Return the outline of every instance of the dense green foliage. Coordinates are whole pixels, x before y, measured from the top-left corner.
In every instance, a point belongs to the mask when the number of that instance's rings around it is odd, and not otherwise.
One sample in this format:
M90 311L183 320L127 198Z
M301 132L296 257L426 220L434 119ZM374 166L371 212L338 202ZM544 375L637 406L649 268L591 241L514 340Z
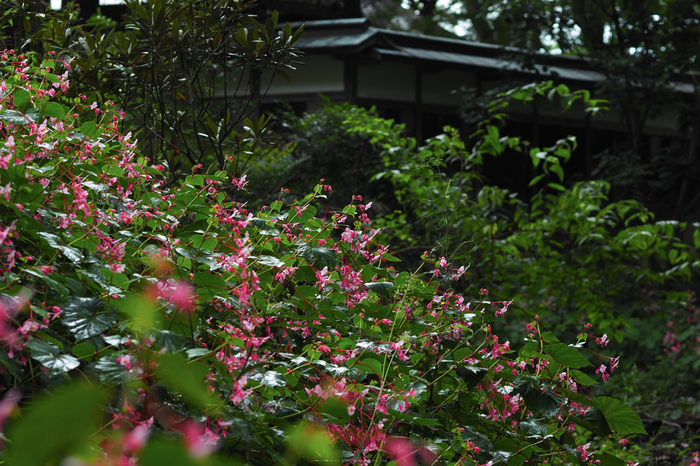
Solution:
M291 464L319 459L333 463L440 462L475 464L598 461L602 464L625 464L610 452L614 443L586 441L585 432L606 440L645 431L637 415L619 399L593 394L586 388L614 372L618 360L599 352L585 325L574 338L561 341L535 318L522 324L525 340L516 346L497 336L511 301L493 301L485 287L469 301L453 290L466 268L426 253L416 272L398 271L366 215L370 207L356 199L340 213L324 209L328 186L320 185L298 202L279 202L249 213L228 187L245 188L244 178L229 178L225 172L189 175L180 183L167 185L163 167L140 156L134 143L116 128L123 114L76 98L71 107L54 101L53 94L68 87L64 61L3 53L1 126L2 292L2 384L8 389L2 402L4 417L19 401L19 415L6 422L5 464L26 465L54 463L68 457L90 464L228 464L232 462Z
M576 145L569 137L546 149L500 134L502 103L551 97L568 106L577 99L596 110L590 95L547 83L520 88L501 96L467 144L453 129L421 146L390 121L346 104L294 119L282 143L266 145L260 140L270 131L254 106L265 72L278 74L297 60L292 46L300 32L275 28L275 17L261 24L246 15L243 2L154 2L147 8L133 1L124 31L88 33L75 23L71 11L41 14L21 2L3 2L2 40L23 51L2 53L0 79L0 378L3 389L0 411L5 464L255 464L312 462L378 464L627 464L651 459L640 433L669 434L657 425L697 411L698 315L693 291L697 278L699 231L681 222L659 221L638 202L608 200L608 182L565 183L563 165ZM507 150L519 150L536 168L531 200L498 188L480 174L483 161ZM674 459L699 462L697 439L677 427ZM225 97L227 112L215 98L232 72L241 77L239 90ZM333 180L329 162L343 154L343 179ZM376 154L376 164L360 164L366 154ZM644 425L625 401L644 414ZM380 185L366 184L376 170ZM353 194L372 195L376 206Z
M261 23L248 13L249 4L241 1L177 0L154 0L144 4L137 0L127 2L128 9L119 29L105 29L100 21L93 21L94 27L81 24L71 6L58 12L48 11L37 2L28 0L2 1L7 4L0 19L0 39L13 49L55 53L58 58L71 62L71 88L66 90L69 99L81 94L100 104L110 100L128 117L119 123L122 133L132 132L139 141L142 154L163 165L170 180L186 175L191 166L200 164L241 177L249 162L254 148L265 135L267 118L258 112L257 105L274 77L289 79L287 72L298 64L298 52L293 47L303 32L303 27L293 30L289 24L278 28L276 13Z
M585 323L592 323L595 333L607 335L607 348L620 357L626 376L598 389L600 393L624 394L628 401L645 409L650 426L683 414L696 414L698 384L695 375L700 367L698 355L698 311L695 305L700 234L696 226L674 221L655 221L652 213L636 201L609 201L609 183L597 181L566 183L563 165L575 148L575 140L568 138L549 148L530 147L526 141L501 135L497 125L505 102L548 97L561 100L566 109L576 99L595 105L586 92L570 93L566 87L547 84L529 86L506 93L492 107L491 119L483 122L468 148L453 129L421 146L403 134L403 128L368 111L341 105L327 107L324 111L342 114L351 139L363 135L374 144L376 153L384 159L386 169L375 178L392 181L397 201L394 212L373 218L373 225L382 229L377 238L392 245L405 264L419 264L424 249L467 266L465 283L457 288L475 294L482 283L488 283L492 299L513 301L509 308L514 316L497 331L515 341L522 337L521 328L515 322L527 322L537 316L560 336L574 337ZM530 200L492 185L480 173L485 157L498 157L506 150L517 150L530 159L537 172L530 185L535 194ZM670 438L693 445L692 430L674 429ZM638 459L650 458L648 449Z

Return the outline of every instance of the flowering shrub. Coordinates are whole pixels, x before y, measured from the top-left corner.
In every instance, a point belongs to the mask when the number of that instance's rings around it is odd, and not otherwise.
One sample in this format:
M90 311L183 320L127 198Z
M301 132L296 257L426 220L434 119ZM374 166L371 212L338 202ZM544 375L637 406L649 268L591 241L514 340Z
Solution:
M633 410L612 397L594 397L587 388L613 373L618 359L600 353L584 328L576 341L562 342L541 327L537 317L524 326L524 344L501 340L492 325L507 319L510 302L490 301L486 287L471 300L454 292L453 285L465 272L464 266L425 254L416 272L398 272L390 265L397 260L378 241L360 195L339 213L324 208L329 187L319 183L309 195L292 203L276 202L253 213L234 199L246 182L223 173L199 174L197 166L182 183L165 187L160 167L139 156L135 140L117 131L120 113L79 100L68 104L54 100L69 84L68 63L3 52L0 101L1 264L0 299L0 376L5 393L0 405L7 465L31 465L71 456L76 464L226 464L228 460L257 464L323 460L335 464L497 464L573 463L626 464L617 457L579 441L582 431L604 438L645 432ZM21 416L12 415L19 402Z

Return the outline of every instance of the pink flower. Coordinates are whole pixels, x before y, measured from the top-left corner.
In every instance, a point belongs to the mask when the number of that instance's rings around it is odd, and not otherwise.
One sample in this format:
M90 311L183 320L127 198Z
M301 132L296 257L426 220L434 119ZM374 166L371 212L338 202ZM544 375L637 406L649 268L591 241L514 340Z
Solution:
M579 445L576 450L580 452L580 455L581 461L585 462L587 461L590 454L589 455L588 449L591 445L592 444L588 443L584 445L583 446Z
M130 355L122 355L117 358L117 363L122 366L127 370L131 370L132 366L131 359Z
M2 427L13 410L21 398L21 394L19 390L15 388L11 388L7 393L3 399L0 403L0 432L2 432ZM0 445L2 445L2 440L0 440Z
M13 150L14 152L15 146L15 140L13 136L14 135L9 135L4 145L8 148Z
M232 180L232 184L239 190L243 189L248 183L246 179L247 175L243 175L240 179L234 178Z
M247 382L247 377L242 375L239 379L235 380L232 389L232 393L230 396L231 401L236 405L240 404L245 398L249 396L252 390L243 390L242 388Z
M17 331L24 336L28 334L38 332L36 331L40 330L47 327L46 326L38 323L28 318L24 323Z
M138 425L126 435L122 445L122 448L125 454L131 455L141 450L144 446L150 434L150 428L153 423L153 419L152 417L144 423Z
M316 285L318 286L319 290L323 290L324 287L328 284L330 280L330 276L327 276L328 271L328 267L326 266L321 270L316 272L317 281Z
M194 301L195 295L192 287L189 283L182 281L178 281L173 288L169 289L167 293L169 301L175 305L179 310L188 313L194 310L196 306Z
M183 436L183 440L191 457L196 458L202 458L207 456L215 451L219 436L214 433L207 427L190 419L188 419L179 424L176 428Z
M384 447L384 451L395 461L396 461L398 466L414 466L416 462L415 454L417 450L408 439L400 437L391 437L386 440Z

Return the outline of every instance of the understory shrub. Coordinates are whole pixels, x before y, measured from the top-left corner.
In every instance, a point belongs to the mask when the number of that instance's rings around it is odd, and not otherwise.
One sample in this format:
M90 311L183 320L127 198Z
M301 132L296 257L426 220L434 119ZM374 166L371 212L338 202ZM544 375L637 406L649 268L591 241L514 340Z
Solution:
M564 138L551 147L537 148L520 139L502 135L496 123L507 116L501 113L509 103L548 97L559 98L566 109L577 99L589 105L598 105L586 92L571 93L566 87L545 83L508 91L493 104L490 118L482 123L467 145L453 128L445 128L445 133L421 145L403 133L403 127L378 117L371 110L346 113L345 122L352 134L360 133L371 139L384 158L385 168L376 178L391 181L401 209L373 220L374 227L381 228L379 240L391 244L406 264L417 260L424 249L470 266L456 288L468 294L476 293L482 283L488 283L491 299L512 301L510 318L497 332L515 342L522 334L521 325L537 317L563 339L575 338L583 325L590 323L597 334L605 335L609 350L621 355L622 370L637 375L601 387L597 393L615 393L641 409L652 406L654 415L645 417L649 424L664 424L679 412L690 416L697 405L698 382L695 375L700 367L700 324L694 295L698 285L700 234L697 224L657 219L644 205L632 200L609 201L610 184L603 181L565 182L564 166L577 146L574 138ZM519 151L532 162L535 173L530 185L534 194L528 199L497 186L480 173L485 157L497 157L507 151ZM679 429L678 436L691 444L692 430Z
M6 465L89 464L191 465L196 464L418 464L627 464L610 450L625 436L645 432L637 415L616 397L595 396L588 387L607 380L618 365L618 358L603 351L606 338L591 338L584 323L574 338L561 340L543 327L537 316L521 324L519 341L509 342L494 331L509 320L511 299L494 300L485 280L471 297L456 292L467 266L427 252L414 272L401 270L367 217L371 207L357 196L340 212L326 208L329 187L319 183L310 194L291 202L276 201L253 212L236 200L246 183L221 171L201 175L196 166L183 181L165 183L164 167L139 155L135 140L117 131L121 113L79 98L67 105L54 99L69 86L66 62L4 51L0 77L0 268L0 379L4 393L0 405Z

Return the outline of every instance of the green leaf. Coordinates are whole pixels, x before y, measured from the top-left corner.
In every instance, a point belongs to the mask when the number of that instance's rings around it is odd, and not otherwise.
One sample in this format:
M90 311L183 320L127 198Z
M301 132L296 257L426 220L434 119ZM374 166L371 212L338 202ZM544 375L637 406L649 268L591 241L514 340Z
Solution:
M165 442L159 439L149 440L144 450L139 455L139 464L143 466L195 466L201 464L193 460L181 442Z
M525 401L525 405L537 416L541 416L545 418L549 419L557 415L561 406L565 399L551 391L551 389L545 388L543 392L540 381L532 377L528 376L516 381L517 389Z
M390 296L390 291L394 286L394 284L390 282L370 282L365 284L365 286L376 293L381 296Z
M577 369L583 367L592 365L589 361L584 358L577 349L562 343L551 345L544 346L544 352L552 357L554 361L563 366Z
M261 255L257 257L257 262L262 265L274 267L281 267L285 266L285 263L276 257L267 255Z
M85 339L100 334L113 326L116 320L114 312L109 311L105 312L107 305L99 298L78 297L71 300L63 309L63 324L71 330L75 335L76 339Z
M210 393L204 383L204 380L209 372L208 366L200 362L194 362L186 363L182 356L174 354L165 354L158 359L158 368L156 373L156 377L164 382L165 384L176 392L182 395L187 402L202 408L206 407L210 408L215 407L219 404L219 400Z
M293 428L288 434L288 444L289 454L284 457L290 459L289 464L297 464L296 460L302 456L316 464L322 464L330 466L335 466L340 464L337 452L331 439L323 430L316 427L306 421L302 421L299 425Z
M53 291L57 292L60 296L65 297L69 295L69 290L63 285L59 282L51 278L38 270L32 269L21 269L22 273L23 272L38 278L47 284Z
M78 249L73 247L61 244L61 240L57 235L44 232L37 232L38 235L42 237L48 242L50 246L61 251L65 256L73 262L78 265L82 262L83 256Z
M551 183L551 182L547 184L548 187L562 192L566 192L566 188L560 184L556 183ZM551 170L554 171L556 170Z
M485 376L488 372L488 369L476 366L467 366L461 370L459 367L456 371L457 375L464 380L468 387L468 388L472 388L476 386ZM472 352L472 348L467 348L468 352Z
M95 367L96 370L102 383L109 385L116 385L128 382L131 378L130 374L126 369L126 368L117 362L117 358L123 355L123 353L113 353L100 359L97 363Z
M527 437L531 437L536 439L540 439L544 438L547 434L548 429L546 424L545 424L539 419L533 419L533 420L521 422L520 427L527 435Z
M599 466L627 466L629 463L618 457L605 452L596 452L593 458L596 462L600 461Z
M226 290L228 288L226 283L221 276L207 273L203 272L199 272L194 275L193 283L198 286L207 287L218 288Z
M274 371L267 371L263 374L259 373L249 376L249 378L258 382L265 386L272 388L283 386L285 386L287 383L286 377L278 372Z
M187 349L185 352L188 358L189 359L193 359L200 358L200 357L208 355L212 351L206 348L190 348L192 349Z
M183 336L177 333L166 330L156 332L155 342L162 348L166 348L168 351L175 352L181 351L187 344L187 339Z
M60 459L87 447L88 438L97 431L100 419L101 409L105 400L105 392L98 388L79 385L58 388L51 396L32 403L33 406L26 411L18 422L7 429L8 447L7 466L42 466L61 463Z
M0 350L0 362L9 372L15 379L20 380L23 378L23 369L22 364L18 361L9 357L8 351L4 350Z
M592 405L602 413L610 428L618 434L623 435L635 433L643 434L647 434L639 417L628 405L621 401L610 397L599 397L592 400Z
M382 364L379 360L369 357L358 360L354 367L358 369L367 373L372 373L380 377L382 376Z
M348 412L348 402L339 399L335 397L328 397L317 409L318 412L324 415L327 420L339 420L345 422L349 422L351 417Z
M29 124L30 120L26 116L20 112L15 110L5 110L0 113L0 119L8 123L23 126Z
M586 374L580 371L576 370L570 370L569 375L573 377L579 384L586 386L594 385L599 382L596 381Z
M51 117L60 119L64 118L67 112L66 108L62 105L58 103L54 102L48 102L44 108L44 115L47 117Z
M316 263L331 267L336 265L337 261L337 256L335 252L327 248L319 246L311 246L307 244L304 244L297 250L297 254L305 259L309 263Z
M80 126L80 132L84 135L90 138L97 137L103 132L100 127L93 122L87 122Z
M121 311L130 316L129 326L138 333L145 333L151 330L157 317L157 307L155 303L140 293L126 296L125 298L117 300L115 304Z
M72 351L73 355L80 359L90 356L94 355L96 352L96 348L92 345L88 343L79 343L72 347Z
M36 338L27 344L31 351L31 356L38 361L48 369L50 375L54 375L64 373L79 367L80 363L78 359L71 355L64 354L60 354L60 349L56 346Z
M577 415L571 416L574 423L601 437L604 437L610 435L611 431L602 413L597 408L590 408L585 413L583 417Z

